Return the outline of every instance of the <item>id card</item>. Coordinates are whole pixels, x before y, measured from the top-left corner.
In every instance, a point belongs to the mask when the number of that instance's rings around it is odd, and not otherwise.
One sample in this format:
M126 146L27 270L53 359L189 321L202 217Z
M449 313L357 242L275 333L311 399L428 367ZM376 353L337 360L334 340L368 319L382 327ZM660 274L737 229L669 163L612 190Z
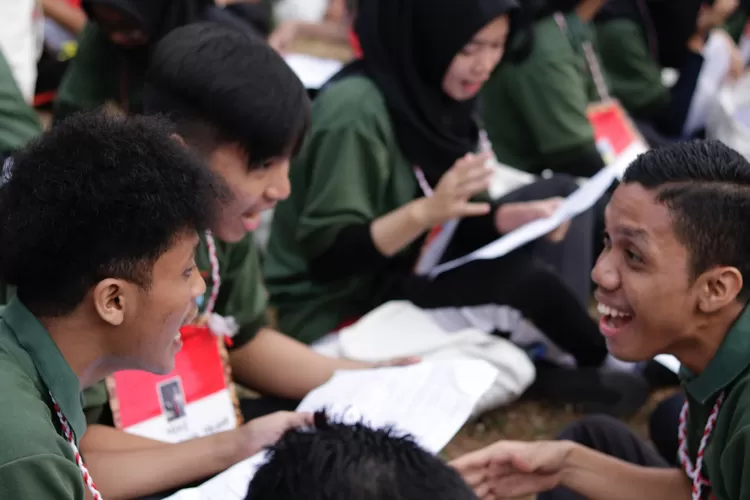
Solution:
M223 341L204 326L186 326L180 329L183 345L176 357L174 370L166 375L156 375L141 371L121 371L107 378L107 383L112 411L116 427L130 433L144 437L172 443L180 442L236 428L242 421L228 363L228 357Z
M615 165L619 178L631 163L641 154L649 150L647 143L640 134L619 102L610 99L610 101L594 104L587 109L587 115L594 131L596 145L606 165Z

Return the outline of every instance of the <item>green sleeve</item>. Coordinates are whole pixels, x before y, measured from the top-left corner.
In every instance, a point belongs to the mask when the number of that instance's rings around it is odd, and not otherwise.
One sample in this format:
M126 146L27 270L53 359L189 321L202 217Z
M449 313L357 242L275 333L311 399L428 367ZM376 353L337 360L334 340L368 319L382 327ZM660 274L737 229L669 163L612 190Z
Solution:
M261 328L270 324L266 313L267 301L267 293L263 281L259 250L250 232L238 243L230 244L217 241L217 245L224 246L223 251L224 258L220 268L222 282L217 299L215 310L220 315L234 318L241 329L232 339L233 348L241 347L251 340Z
M662 70L652 56L640 27L630 20L616 20L597 26L598 48L606 68L613 93L628 111L634 115L647 117L658 111L668 104L670 97L669 90L662 84Z
M361 123L347 128L339 127L334 130L324 130L312 137L306 147L305 155L310 163L307 196L297 230L297 239L306 257L311 260L323 254L330 246L342 227L358 224L367 224L380 215L377 204L388 180L389 161L390 155L384 137L366 124Z
M746 472L750 466L750 425L746 424L741 428L733 433L720 455L720 465L723 476L723 481L717 481L714 486L714 492L718 500L737 500L750 498L750 476Z
M588 99L585 82L581 77L576 61L566 58L538 61L533 64L521 64L504 73L508 89L507 94L513 97L527 123L533 140L541 154L552 163L555 163L560 153L580 148L594 142L594 134L586 114Z
M9 154L22 147L29 141L42 133L42 127L37 115L30 105L25 101L13 75L10 67L0 51L0 117L2 117L2 127L0 127L0 157L4 154ZM0 169L2 166L2 160L0 160Z
M115 97L114 83L117 79L115 60L117 59L112 46L106 39L95 24L88 23L79 37L78 49L75 57L71 62L60 84L54 106L54 114L56 120L62 119L71 114L81 111L89 111L99 108L109 100Z
M740 7L729 17L723 27L724 30L728 32L735 42L739 43L748 22L748 14L744 8Z
M107 425L113 425L109 422L104 420L105 416L109 416L108 408L109 402L109 396L105 380L100 382L86 389L82 393L83 408L86 419L88 425L98 424Z
M60 456L51 454L46 454L23 458L0 466L0 498L4 499L25 500L85 500L85 488L80 471L75 463Z

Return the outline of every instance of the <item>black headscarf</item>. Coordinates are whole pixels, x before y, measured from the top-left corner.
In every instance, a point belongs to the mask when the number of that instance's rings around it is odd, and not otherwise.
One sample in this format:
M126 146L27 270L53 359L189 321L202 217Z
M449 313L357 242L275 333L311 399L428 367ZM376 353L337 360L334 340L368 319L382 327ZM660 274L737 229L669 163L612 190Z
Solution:
M639 24L643 30L652 51L661 66L680 69L687 58L687 41L696 31L698 14L702 4L711 4L713 0L609 0L602 8L596 18L596 23L604 23L616 19L629 19Z
M355 31L361 44L364 55L362 59L347 66L334 80L355 74L365 74L375 82L383 94L393 122L399 146L410 162L421 167L430 185L435 185L444 172L460 157L476 149L478 138L478 128L475 120L476 98L461 103L452 99L442 91L442 80L453 59L474 35L495 19L507 13L515 14L518 8L518 0L361 0L355 24Z
M148 35L151 46L171 31L176 28L202 19L206 8L214 5L214 0L82 0L82 7L90 18L95 20L91 9L92 5L105 5L126 13L138 21Z

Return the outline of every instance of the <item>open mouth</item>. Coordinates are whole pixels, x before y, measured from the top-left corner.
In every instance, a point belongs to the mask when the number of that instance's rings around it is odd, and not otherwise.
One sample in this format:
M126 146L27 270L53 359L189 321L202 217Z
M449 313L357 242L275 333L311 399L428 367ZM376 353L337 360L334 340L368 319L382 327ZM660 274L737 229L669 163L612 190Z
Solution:
M632 321L635 316L631 313L600 303L599 302L597 309L601 315L600 324L599 324L601 333L606 337L613 337L621 333Z
M261 223L261 212L250 212L242 215L242 220L244 228L248 231L253 231L257 230Z
M465 92L470 93L478 93L482 86L482 82L470 81L463 81L462 86Z

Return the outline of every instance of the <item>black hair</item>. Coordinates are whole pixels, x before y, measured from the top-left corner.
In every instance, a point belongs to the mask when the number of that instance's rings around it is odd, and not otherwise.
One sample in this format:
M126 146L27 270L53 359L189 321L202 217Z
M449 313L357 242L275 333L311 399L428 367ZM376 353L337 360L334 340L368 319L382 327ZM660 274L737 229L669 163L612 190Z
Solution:
M400 434L389 428L374 429L362 423L348 424L328 421L324 413L316 413L314 429L291 429L270 449L268 461L257 470L245 500L476 500L476 496L456 471L439 459L417 445L410 436Z
M691 279L695 279L702 273L715 266L734 266L741 272L745 283L740 298L747 298L750 285L750 231L746 230L750 218L750 164L742 155L717 140L695 140L652 150L642 155L631 164L624 174L623 183L637 183L647 189L656 191L657 200L665 205L671 213L676 236L689 250L691 257Z
M16 286L18 296L31 311L42 317L60 316L73 311L96 283L107 278L125 278L147 290L150 285L153 263L174 244L175 237L208 228L215 218L217 193L211 172L172 136L170 126L161 120L145 117L126 119L93 113L74 116L62 122L16 154L0 188L0 279Z
M311 122L311 107L305 88L294 72L278 54L261 38L247 31L243 32L215 23L204 22L177 28L159 42L151 58L144 98L146 113L164 113L176 124L178 132L194 147L207 154L222 143L237 143L249 154L249 168L258 167L273 158L295 154L300 148Z

